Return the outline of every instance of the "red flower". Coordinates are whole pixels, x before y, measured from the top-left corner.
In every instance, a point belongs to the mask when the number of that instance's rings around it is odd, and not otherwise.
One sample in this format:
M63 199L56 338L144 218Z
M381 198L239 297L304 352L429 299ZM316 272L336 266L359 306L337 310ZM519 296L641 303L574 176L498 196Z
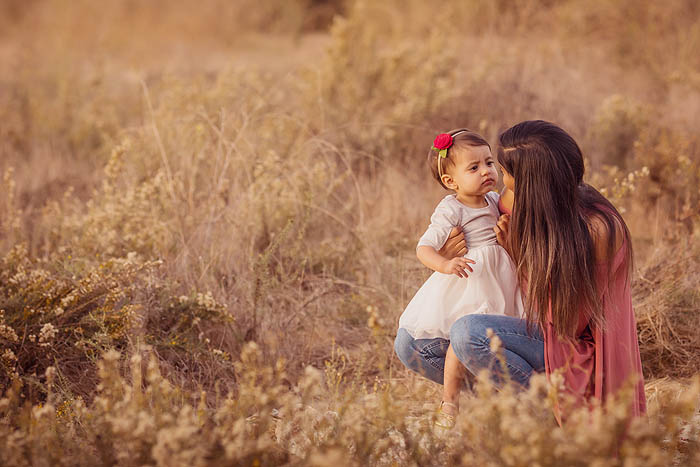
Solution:
M439 151L441 150L445 150L451 147L453 143L453 139L451 135L446 133L442 133L437 136L434 141L433 144L434 149Z

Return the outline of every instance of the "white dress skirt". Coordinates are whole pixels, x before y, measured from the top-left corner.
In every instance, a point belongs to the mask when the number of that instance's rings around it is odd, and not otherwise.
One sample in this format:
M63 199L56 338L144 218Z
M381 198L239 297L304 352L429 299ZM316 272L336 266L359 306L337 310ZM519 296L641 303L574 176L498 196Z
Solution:
M497 244L493 229L498 219L498 193L492 192L486 195L487 206L483 208L470 208L457 201L454 195L448 196L439 204L431 218L431 224L417 245L429 245L438 250L443 246L452 227L461 225L467 241L468 253L464 256L476 262L469 265L473 270L467 278L434 272L420 288L407 306L399 320L399 327L405 329L415 339L440 338L449 339L450 328L455 321L468 314L479 313L498 314L519 317L523 316L522 296L517 282L514 264L504 248Z

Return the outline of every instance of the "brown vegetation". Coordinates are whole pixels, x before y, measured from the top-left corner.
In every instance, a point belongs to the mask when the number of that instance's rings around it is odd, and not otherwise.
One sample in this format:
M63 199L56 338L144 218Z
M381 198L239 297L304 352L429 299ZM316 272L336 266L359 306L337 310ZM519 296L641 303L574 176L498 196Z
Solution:
M700 373L700 307L698 257L700 253L700 148L697 131L700 119L700 12L695 1L648 2L599 0L593 2L497 1L443 2L438 10L420 1L120 1L108 2L6 1L0 9L0 257L0 444L6 465L101 464L143 465L291 463L523 465L538 462L542 465L662 465L698 461L697 388L684 379ZM652 414L648 425L636 424L622 443L625 403L613 404L590 420L555 428L548 409L557 389L538 382L527 395L495 394L485 385L465 401L460 436L437 439L429 431L426 403L437 398L434 387L407 373L391 353L398 314L428 273L414 259L413 246L441 192L423 165L427 145L438 130L467 125L494 141L499 131L522 119L554 120L575 135L589 161L589 179L623 211L635 242L636 262L633 290Z

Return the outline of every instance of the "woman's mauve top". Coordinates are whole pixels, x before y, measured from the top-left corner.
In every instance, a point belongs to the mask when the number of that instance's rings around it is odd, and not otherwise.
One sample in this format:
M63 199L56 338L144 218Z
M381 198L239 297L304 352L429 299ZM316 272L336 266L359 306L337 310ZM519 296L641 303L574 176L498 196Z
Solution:
M510 215L512 214L511 210L506 207L503 203L503 197L501 196L499 196L498 205L499 210L501 214L506 214Z
M637 416L646 412L646 403L635 316L632 305L628 264L626 260L627 239L622 244L611 261L596 264L596 280L604 315L605 324L603 329L591 329L584 315L580 316L576 337L573 341L557 338L550 319L543 330L544 337L545 367L547 376L557 370L563 371L566 390L581 400L589 400L593 397L604 403L609 396L613 395L627 383L631 385L632 392L631 407L632 414ZM612 273L610 280L608 275L609 269ZM561 421L559 413L556 417Z
M603 309L605 324L604 329L591 329L583 312L580 317L575 339L565 340L557 337L550 318L543 330L545 366L547 376L558 370L562 371L567 392L582 400L586 401L593 397L604 403L609 395L613 395L627 383L632 384L633 392L631 403L632 415L640 415L646 412L646 403L643 378L634 311L632 306L629 269L626 259L627 240L623 239L622 244L611 260L596 265L595 278ZM505 213L512 213L499 202L499 209ZM561 418L558 408L555 414L560 423Z

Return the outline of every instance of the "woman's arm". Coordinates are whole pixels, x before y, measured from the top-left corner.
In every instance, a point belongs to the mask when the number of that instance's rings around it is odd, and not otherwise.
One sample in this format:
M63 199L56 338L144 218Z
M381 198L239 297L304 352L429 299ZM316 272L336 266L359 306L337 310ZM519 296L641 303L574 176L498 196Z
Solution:
M437 252L442 256L448 259L460 256L465 256L467 252L465 237L460 227L458 226L452 228L446 241L442 248Z

